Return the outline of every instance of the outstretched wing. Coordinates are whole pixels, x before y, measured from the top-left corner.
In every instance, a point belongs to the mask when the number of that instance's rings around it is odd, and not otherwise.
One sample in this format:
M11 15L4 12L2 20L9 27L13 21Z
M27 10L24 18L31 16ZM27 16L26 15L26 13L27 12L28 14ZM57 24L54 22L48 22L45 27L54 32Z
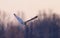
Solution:
M14 15L19 22L19 23L24 24L23 20L15 14Z
M37 18L39 16L36 16L32 18L24 22L26 23Z

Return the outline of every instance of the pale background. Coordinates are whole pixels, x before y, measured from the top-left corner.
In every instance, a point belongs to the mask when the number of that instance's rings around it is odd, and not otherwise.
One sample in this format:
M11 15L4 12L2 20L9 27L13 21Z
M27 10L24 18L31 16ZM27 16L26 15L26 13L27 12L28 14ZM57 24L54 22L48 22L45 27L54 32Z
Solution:
M54 13L55 12L58 12L56 13L60 14L59 11L60 13L60 0L0 0L0 10L2 10L7 11L5 12L11 16L12 19L13 17L13 13L16 13L18 11L23 11L25 15L25 20L27 20L37 15L39 10L43 10L46 9L44 10L52 9Z

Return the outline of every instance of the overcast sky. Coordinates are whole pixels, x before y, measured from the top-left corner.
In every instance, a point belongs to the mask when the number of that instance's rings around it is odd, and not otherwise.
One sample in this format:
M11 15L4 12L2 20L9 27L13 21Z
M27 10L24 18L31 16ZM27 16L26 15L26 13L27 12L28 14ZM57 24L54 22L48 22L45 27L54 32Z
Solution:
M5 10L7 13L12 14L14 12L19 11L17 10L22 11L26 14L25 15L26 19L25 17L26 20L33 17L38 14L39 9L40 10L47 9L45 10L51 9L55 12L59 13L60 11L60 0L0 0L0 8L1 10Z

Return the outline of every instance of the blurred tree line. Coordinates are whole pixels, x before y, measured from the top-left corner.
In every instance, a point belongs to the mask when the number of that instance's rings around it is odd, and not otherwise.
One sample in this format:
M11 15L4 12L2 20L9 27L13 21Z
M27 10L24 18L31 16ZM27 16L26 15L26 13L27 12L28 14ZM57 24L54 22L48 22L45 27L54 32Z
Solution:
M38 15L38 18L34 20L27 23L28 27L28 36L26 37L31 38L60 38L60 19L59 15L54 13L55 14L48 15L45 13ZM11 22L10 24L10 21L7 25L7 28L5 30L4 26L5 28L4 23L4 22L0 20L0 38L25 38L24 35L25 37L24 33L25 35L25 30L19 28L20 24L14 24Z

